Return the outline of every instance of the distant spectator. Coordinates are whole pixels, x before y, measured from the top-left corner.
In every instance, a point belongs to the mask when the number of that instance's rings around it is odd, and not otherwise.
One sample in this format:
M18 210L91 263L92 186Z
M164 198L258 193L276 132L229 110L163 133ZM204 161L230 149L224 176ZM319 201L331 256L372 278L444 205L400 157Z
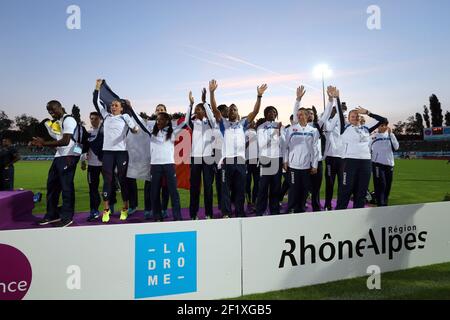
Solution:
M14 188L14 163L20 160L20 156L16 148L12 144L11 138L6 137L2 139L0 167L0 191L12 191Z

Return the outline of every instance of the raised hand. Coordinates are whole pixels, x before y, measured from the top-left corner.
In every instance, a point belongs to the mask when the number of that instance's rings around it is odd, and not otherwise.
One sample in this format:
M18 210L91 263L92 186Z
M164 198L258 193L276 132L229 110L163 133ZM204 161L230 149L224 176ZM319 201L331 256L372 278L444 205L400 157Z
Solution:
M213 79L213 81L212 79L209 83L209 91L212 93L216 92L215 91L218 87L217 81Z
M368 110L361 107L357 107L359 108L356 108L356 111L360 114L366 114L366 116L369 112Z
M103 82L103 80L101 79L97 79L96 82L96 90L100 90L101 86Z
M333 98L334 98L335 90L336 89L332 86L328 86L327 89L327 94L330 100Z
M206 102L206 96L207 92L206 88L203 88L202 91L202 103L205 104Z
M340 92L335 86L334 90L335 88L334 92L334 96L335 98L339 98L340 96Z
M263 85L257 87L257 92L258 96L262 96L267 89L268 85L267 87L267 84L263 84Z
M192 94L192 91L189 92L189 97L190 105L193 106L195 101L194 102L194 98Z
M301 101L301 100L305 94L306 92L306 91L303 85L297 88L297 101Z

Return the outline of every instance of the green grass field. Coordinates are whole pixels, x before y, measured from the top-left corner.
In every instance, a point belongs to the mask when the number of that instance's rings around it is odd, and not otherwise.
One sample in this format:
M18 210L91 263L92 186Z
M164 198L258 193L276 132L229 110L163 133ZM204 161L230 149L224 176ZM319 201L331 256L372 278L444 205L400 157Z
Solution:
M381 290L369 290L367 287L367 281L368 277L364 277L299 288L254 295L243 296L241 299L249 300L357 300L376 300L381 299L385 300L392 299L398 300L415 299L443 299L447 300L450 299L450 263L446 263L429 266L409 269L407 270L385 273L381 275Z
M431 160L397 160L396 164L394 181L391 194L390 201L391 205L409 204L444 201L443 200L447 192L450 192L450 166L447 161ZM43 201L37 204L34 213L45 213L46 178L51 163L45 161L41 162L37 161L35 162L18 162L15 167L15 188L21 188L43 193ZM88 187L86 177L86 172L78 168L75 179L76 193L76 212L84 212L89 211L89 198ZM181 207L189 207L189 190L179 190L180 195ZM143 199L144 185L143 180L138 182L139 194L139 206L142 210L144 203ZM322 198L324 191L324 183L323 181L322 194ZM203 205L203 198L201 195L201 205ZM373 187L371 182L370 188L372 191ZM216 203L217 197L214 197Z

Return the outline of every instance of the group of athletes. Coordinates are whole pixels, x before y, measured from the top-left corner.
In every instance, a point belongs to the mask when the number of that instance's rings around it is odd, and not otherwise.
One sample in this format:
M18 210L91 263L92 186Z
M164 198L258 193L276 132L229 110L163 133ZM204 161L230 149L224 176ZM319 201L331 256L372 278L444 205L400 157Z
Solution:
M173 120L164 105L158 105L152 117L144 118L136 114L128 100L116 99L109 103L102 100L103 80L97 80L93 98L95 111L90 114L89 146L82 151L79 138L81 131L79 123L54 99L47 104L47 109L53 120L48 123L48 130L53 140L33 137L32 145L56 147L56 152L47 180L47 212L40 225L55 224L62 227L72 224L75 207L74 175L79 161L83 170L87 170L90 199L90 215L87 221L109 222L116 202L116 192L119 188L122 199L120 219L124 221L137 210L137 179L144 179L145 219L161 221L167 217L167 203L171 199L173 220L182 220L176 173L179 153L175 145L180 136L190 142L184 152L190 166L190 197L189 210L191 219L198 219L201 189L203 188L205 215L207 219L213 218L213 185L215 181L219 208L224 218L232 216L243 217L250 212L256 215L305 212L308 197L313 211L347 209L351 200L354 208L364 208L372 172L377 206L387 206L394 168L394 152L400 145L389 127L388 120L361 107L351 110L341 101L339 90L331 86L327 88L328 103L320 116L314 107L306 108L300 104L306 92L302 85L297 90L289 125L284 126L278 119L279 113L275 106L266 107L261 118L257 119L267 85L258 86L255 106L249 114L241 117L237 105L217 104L216 97L218 83L214 80L209 81L209 101L207 97L208 90L203 88L201 102L196 104L191 91L185 117ZM364 115L374 119L377 123L370 127L366 126ZM325 178L325 202L319 199L324 176ZM132 166L141 166L143 174L133 174ZM99 186L101 175L105 184L100 197ZM287 208L283 210L282 201L287 193L288 197ZM332 196L337 181L337 202ZM62 193L62 206L57 205ZM99 211L103 199L103 212Z

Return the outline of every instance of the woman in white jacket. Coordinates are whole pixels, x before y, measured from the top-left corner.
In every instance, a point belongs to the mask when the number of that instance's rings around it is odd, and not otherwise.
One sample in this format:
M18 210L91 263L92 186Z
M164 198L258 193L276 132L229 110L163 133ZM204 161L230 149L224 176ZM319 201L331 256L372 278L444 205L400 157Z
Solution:
M388 206L388 200L392 184L394 167L395 164L393 152L399 149L399 144L395 136L392 132L388 122L383 122L378 129L378 133L373 136L371 145L372 153L372 162L373 180L377 204L379 206Z
M294 124L286 130L285 141L284 160L284 167L288 174L290 185L288 197L288 213L293 211L297 213L305 212L305 204L308 192L311 186L311 175L317 173L319 157L319 133L317 129L308 124L308 114L306 108L300 108L297 113L298 123Z

